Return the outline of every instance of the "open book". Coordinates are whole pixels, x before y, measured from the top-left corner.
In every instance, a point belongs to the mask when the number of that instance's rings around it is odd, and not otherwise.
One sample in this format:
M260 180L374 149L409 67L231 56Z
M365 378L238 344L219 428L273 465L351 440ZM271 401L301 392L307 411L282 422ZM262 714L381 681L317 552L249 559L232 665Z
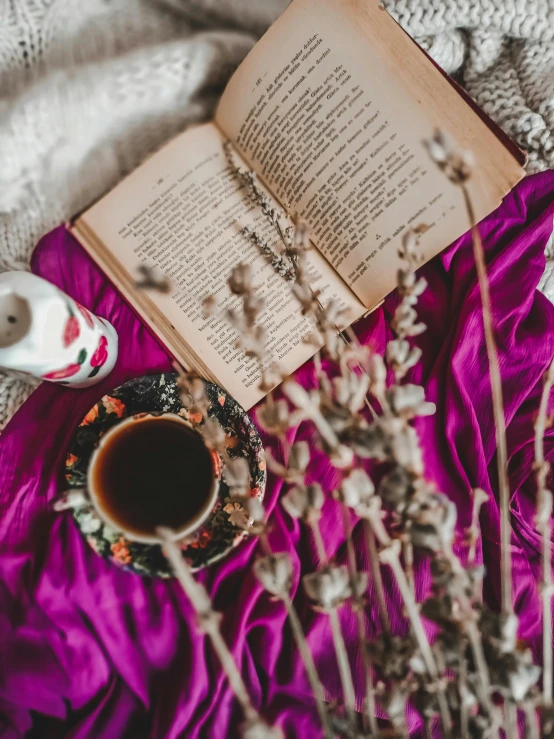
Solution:
M71 231L174 356L186 367L225 387L247 410L262 397L257 366L235 347L236 335L222 314L236 301L226 284L231 268L239 262L251 263L266 306L262 319L267 329L268 353L290 374L314 354L316 348L302 340L313 329L286 284L242 230L248 225L276 246L277 237L259 209L238 185L230 172L222 144L231 139L245 167L256 172L275 204L301 216L312 229L311 265L324 303L334 297L349 308L352 323L373 308L395 287L400 239L407 228L424 223L430 228L421 239L422 256L431 258L469 228L460 193L430 162L422 143L437 127L449 134L460 147L473 150L477 163L475 200L479 220L493 210L524 173L516 150L500 137L375 0L295 0L237 69L224 93L213 122L189 130L175 138L75 221ZM140 264L156 267L171 279L173 288L167 295L134 289ZM204 316L200 302L208 295L215 295L219 308L211 319Z

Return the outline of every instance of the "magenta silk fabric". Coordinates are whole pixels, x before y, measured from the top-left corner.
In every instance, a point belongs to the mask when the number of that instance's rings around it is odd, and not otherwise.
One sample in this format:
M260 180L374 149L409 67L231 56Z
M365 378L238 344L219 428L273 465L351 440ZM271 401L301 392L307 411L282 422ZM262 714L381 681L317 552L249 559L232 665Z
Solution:
M44 382L11 421L0 438L0 736L87 737L223 738L237 736L241 715L210 645L196 630L191 607L176 582L141 578L99 558L83 539L70 513L54 514L49 503L64 488L63 461L70 438L85 413L107 390L139 375L170 370L169 357L63 226L44 237L35 251L31 268L116 326L120 337L120 354L115 371L98 386L80 392ZM530 644L536 660L540 660L539 539L534 529L533 420L539 404L543 375L554 353L554 306L535 290L546 264L543 253L553 225L554 179L553 171L526 178L481 225L491 282L507 419L512 500L514 600L520 623L520 637ZM499 607L499 531L493 415L478 290L470 240L467 234L421 270L430 285L420 301L420 315L430 328L420 339L425 358L411 378L424 384L428 398L437 404L437 414L417 424L424 443L428 476L457 503L460 527L470 524L472 488L480 486L492 495L480 514L484 545L478 551L486 566L485 598L494 609ZM251 540L200 575L223 618L223 633L237 660L255 705L289 737L320 737L312 700L281 603L272 601L257 582L249 568L258 550ZM298 583L299 575L313 571L317 564L314 543L306 529L287 515L278 503L284 485L270 474L265 498L274 550L289 552L295 567L295 600L329 698L339 695L338 675L327 618L312 611ZM356 327L361 339L382 353L390 333L387 325L398 299L393 293L380 309ZM344 562L344 540L337 503L328 498L321 523L329 554ZM353 615L347 606L340 611L361 703L363 688ZM387 570L383 570L393 628L399 633L406 630L398 593ZM317 452L310 467L310 477L332 490L337 474ZM416 588L420 600L429 589L429 567L416 562ZM373 587L370 582L367 607L368 633L373 634L378 622ZM359 524L355 528L359 567L369 569ZM305 386L314 384L313 368L310 362L298 374ZM554 461L554 431L547 432L547 457ZM409 714L410 730L417 735L421 729L416 714ZM304 424L289 439L311 439ZM264 437L265 444L279 454L274 440Z

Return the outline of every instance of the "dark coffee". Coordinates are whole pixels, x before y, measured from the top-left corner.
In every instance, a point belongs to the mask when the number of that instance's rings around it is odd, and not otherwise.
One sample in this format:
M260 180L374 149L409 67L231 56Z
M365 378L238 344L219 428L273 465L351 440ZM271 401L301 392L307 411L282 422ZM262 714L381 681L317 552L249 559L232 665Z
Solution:
M182 423L165 418L147 417L115 431L102 448L94 465L92 484L100 507L113 522L124 531L140 536L154 536L157 526L180 530L206 510L213 487L214 475L211 456L200 435Z

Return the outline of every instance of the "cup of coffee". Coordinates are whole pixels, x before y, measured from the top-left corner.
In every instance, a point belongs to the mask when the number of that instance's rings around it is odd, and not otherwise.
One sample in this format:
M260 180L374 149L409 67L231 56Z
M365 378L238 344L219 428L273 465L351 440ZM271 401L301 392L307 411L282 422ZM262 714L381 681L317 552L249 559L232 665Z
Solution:
M61 510L91 501L101 519L115 530L120 532L129 540L149 544L160 543L155 529L162 527L174 531L174 541L184 538L202 525L210 514L215 504L219 490L221 463L218 455L207 447L202 437L188 421L175 414L152 414L142 413L125 419L109 430L101 439L90 460L87 475L87 488L88 500L79 501L80 491L71 500L71 495L59 501L55 508Z

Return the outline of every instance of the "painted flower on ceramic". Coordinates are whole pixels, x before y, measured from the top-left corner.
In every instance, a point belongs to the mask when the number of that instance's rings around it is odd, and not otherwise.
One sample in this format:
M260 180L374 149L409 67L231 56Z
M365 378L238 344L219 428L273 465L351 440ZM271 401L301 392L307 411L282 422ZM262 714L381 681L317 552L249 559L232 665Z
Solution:
M240 503L228 503L223 509L229 516L229 521L233 526L242 527L246 527L248 524L248 518Z
M89 377L93 377L99 372L101 367L104 365L108 358L108 353L107 349L108 341L105 336L101 336L97 347L91 358L90 363L93 369L89 375Z
M212 459L212 463L215 477L219 479L221 477L223 465L221 458L217 452L213 450L210 450L210 454Z
M87 351L83 348L79 353L76 362L69 365L64 368L47 373L43 375L43 379L52 380L63 380L72 376L78 373L85 361L87 356Z
M111 550L114 556L113 557L114 561L122 565L127 565L133 560L129 552L128 546L128 542L121 536L118 541L111 545Z
M108 414L115 414L119 419L123 416L125 412L125 406L122 401L117 398L114 398L110 396L105 396L101 401L105 408Z
M76 302L75 301L75 306L80 312L84 318L86 323L89 328L94 328L94 323L93 318L90 312L83 306Z
M68 347L76 341L80 334L80 329L79 322L76 316L70 315L65 325L62 339L63 347L66 348Z
M76 455L72 454L68 454L66 461L66 467L71 467L77 462L78 458Z
M96 405L90 409L83 420L80 425L85 426L92 424L98 417L99 413L98 406Z
M100 520L94 512L88 512L81 515L79 522L80 527L83 533L88 534L92 534L97 532L101 528L102 524Z
M206 547L212 538L212 534L206 530L201 531L196 540L189 543L189 546L195 549L197 548L202 549L206 548Z

